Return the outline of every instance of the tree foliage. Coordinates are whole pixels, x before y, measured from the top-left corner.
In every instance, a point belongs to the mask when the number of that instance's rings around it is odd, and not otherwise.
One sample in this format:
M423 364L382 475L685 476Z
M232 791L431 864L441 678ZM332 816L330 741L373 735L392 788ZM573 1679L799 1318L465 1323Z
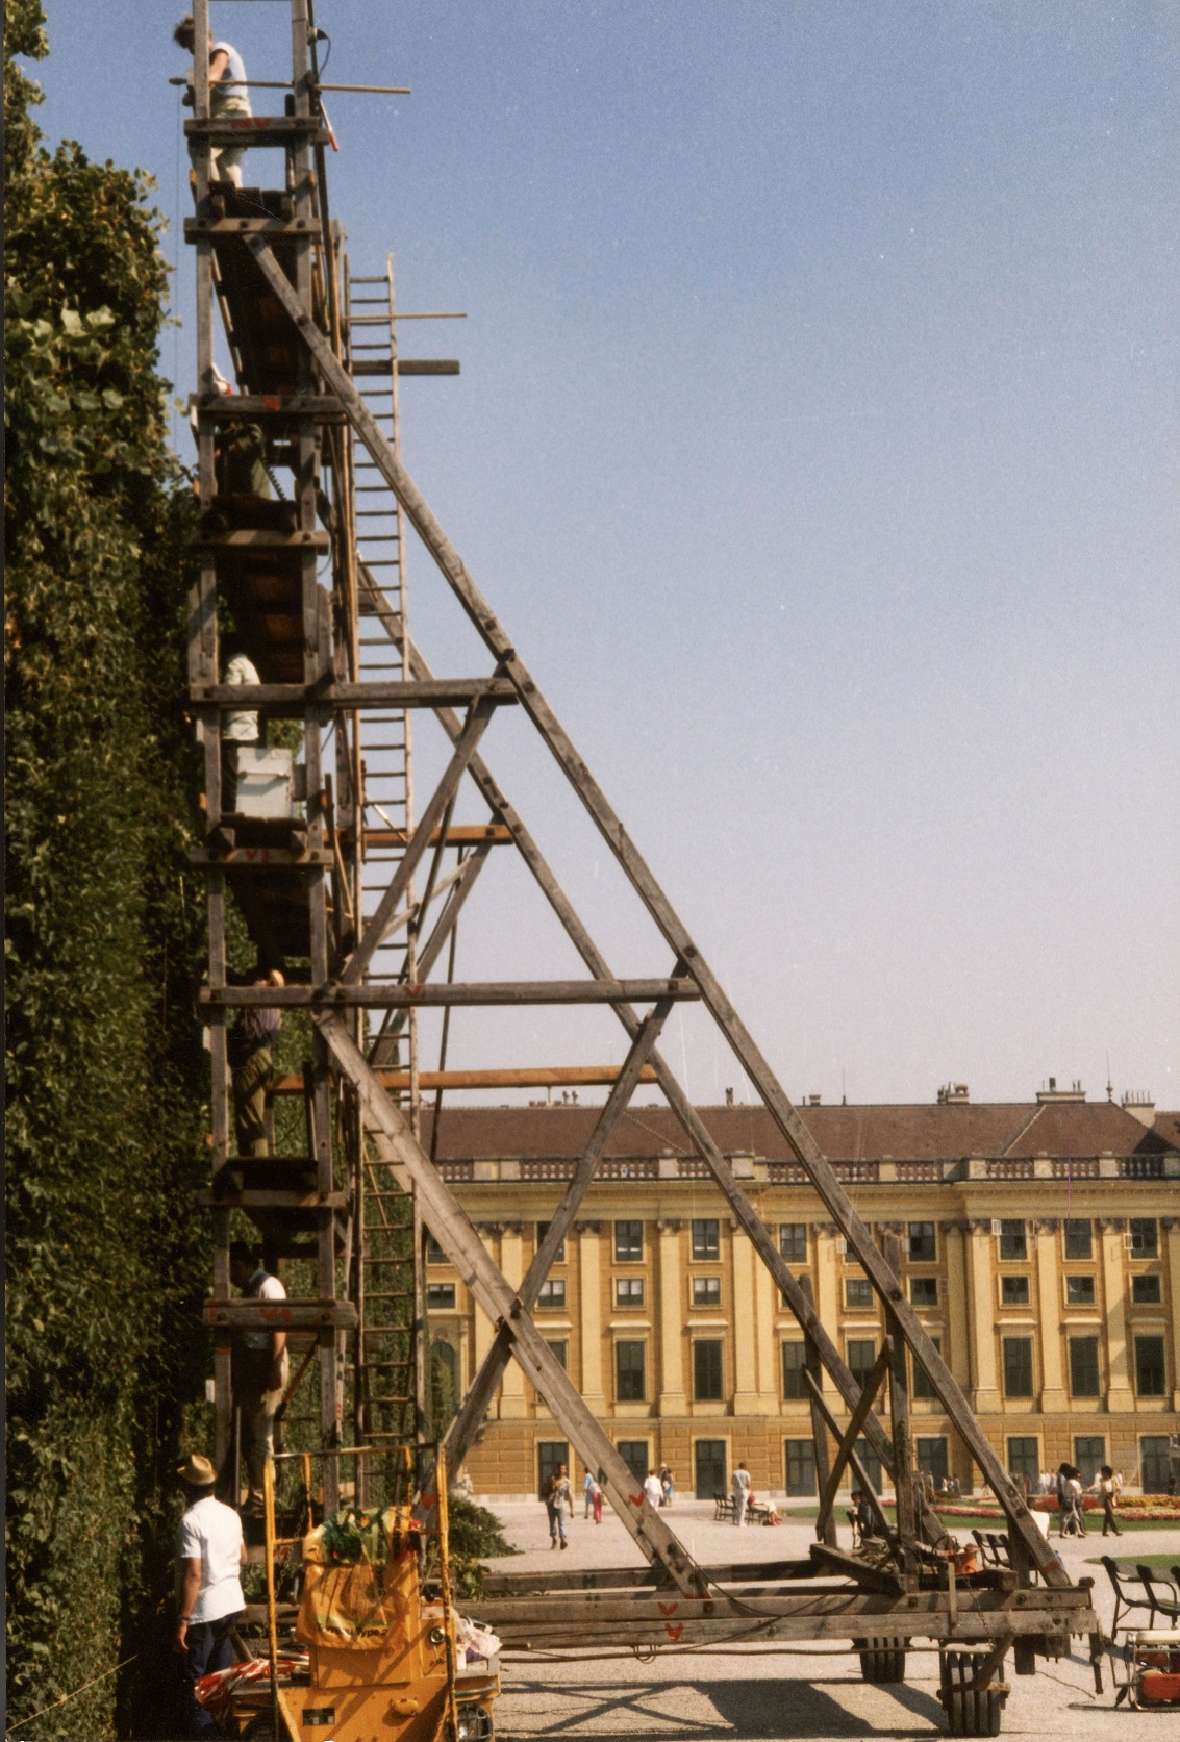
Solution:
M165 391L155 369L166 277L145 176L90 162L75 144L45 150L31 113L40 91L12 57L45 55L44 17L38 0L6 0L5 105L7 352L6 606L7 784L9 1540L8 1721L36 1712L135 1653L138 1662L25 1730L27 1739L105 1737L135 1729L141 1690L159 1671L143 1654L146 1622L165 1575L181 1409L206 1369L198 1324L207 1250L195 1192L204 1174L205 1074L193 1006L201 956L201 892L186 866L193 771L178 706L183 676L181 627L192 504L165 446Z

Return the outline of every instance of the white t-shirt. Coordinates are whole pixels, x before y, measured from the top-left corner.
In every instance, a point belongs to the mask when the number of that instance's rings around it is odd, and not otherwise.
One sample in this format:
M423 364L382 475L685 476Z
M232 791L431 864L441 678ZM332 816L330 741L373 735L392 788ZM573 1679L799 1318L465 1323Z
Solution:
M201 1564L201 1579L197 1598L190 1618L191 1622L210 1622L244 1609L245 1603L240 1577L243 1530L239 1514L210 1494L189 1507L181 1518L178 1535L178 1558L184 1561L197 1558Z
M232 45L224 40L213 44L210 53L210 58L222 52L227 55L227 67L222 79L211 87L211 110L215 113L224 113L232 109L245 114L251 114L249 93L244 83L247 77L242 57Z
M650 1473L645 1480L644 1487L649 1503L654 1507L659 1507L662 1497L662 1491L658 1476Z
M222 738L239 742L257 742L259 734L258 715L256 711L234 711L226 715ZM230 659L226 668L224 681L228 685L254 685L259 683L259 674L247 655L239 653Z
M245 1297L265 1301L278 1301L286 1298L286 1291L280 1280L266 1272L260 1267L252 1276L244 1291ZM253 1329L243 1332L243 1341L246 1347L252 1350L268 1350L272 1345L272 1333L266 1329Z
M750 1473L743 1467L738 1467L733 1473L731 1485L735 1494L748 1492L751 1482Z

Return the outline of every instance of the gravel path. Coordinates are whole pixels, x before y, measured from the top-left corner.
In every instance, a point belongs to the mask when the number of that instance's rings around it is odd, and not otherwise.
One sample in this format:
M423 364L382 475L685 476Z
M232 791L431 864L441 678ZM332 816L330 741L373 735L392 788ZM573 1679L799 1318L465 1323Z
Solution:
M933 1650L911 1653L906 1684L894 1687L867 1686L860 1678L857 1658L819 1645L809 1652L761 1648L659 1656L643 1664L629 1652L612 1658L593 1648L582 1659L509 1658L504 1665L504 1692L497 1706L497 1733L502 1742L551 1737L596 1738L624 1735L661 1742L777 1742L781 1738L924 1738L945 1733L937 1693L937 1656ZM1013 1690L1004 1713L1004 1736L1102 1738L1107 1742L1166 1742L1180 1731L1175 1715L1114 1711L1109 1675L1103 1696L1095 1697L1092 1673L1083 1656L1046 1665L1032 1678L1009 1675ZM538 1503L494 1504L509 1540L525 1553L489 1564L521 1572L559 1560L564 1568L642 1565L642 1559L619 1522L608 1511L600 1527L578 1513L569 1527L571 1547L564 1553L550 1549L544 1508ZM695 1558L704 1563L805 1557L813 1535L810 1522L790 1520L775 1529L715 1524L709 1502L684 1501L666 1514ZM1180 1556L1180 1528L1104 1543L1098 1533L1063 1543L1065 1564L1075 1576L1094 1576L1097 1611L1108 1626L1114 1604L1104 1570L1085 1563L1108 1548L1122 1550L1127 1561L1147 1553Z

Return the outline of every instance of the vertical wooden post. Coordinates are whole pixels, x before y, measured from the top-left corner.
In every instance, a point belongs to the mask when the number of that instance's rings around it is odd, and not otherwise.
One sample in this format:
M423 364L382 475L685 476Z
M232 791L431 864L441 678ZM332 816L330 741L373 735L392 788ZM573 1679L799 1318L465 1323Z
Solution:
M909 1382L906 1338L889 1302L885 1306L885 1322L890 1351L889 1388L896 1497L897 1553L904 1577L908 1580L915 1575L915 1525L914 1462L910 1419ZM901 1275L901 1248L899 1238L891 1232L883 1235L883 1256L895 1276Z
M818 1492L822 1495L826 1490L830 1476L831 1464L826 1426L816 1397L809 1387L809 1404ZM823 1367L818 1348L809 1334L805 1339L805 1369L811 1376L817 1387L822 1385ZM821 1540L830 1547L837 1547L837 1534L834 1516L829 1513L825 1520ZM809 1304L813 1304L811 1278L805 1275L800 1278L800 1286Z

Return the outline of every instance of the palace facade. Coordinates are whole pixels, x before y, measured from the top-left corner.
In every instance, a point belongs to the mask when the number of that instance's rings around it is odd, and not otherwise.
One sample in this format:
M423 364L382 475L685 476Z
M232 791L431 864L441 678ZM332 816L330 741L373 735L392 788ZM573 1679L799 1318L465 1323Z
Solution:
M1033 1103L973 1105L965 1085L948 1086L931 1105L824 1106L813 1096L800 1111L866 1223L901 1240L904 1287L1008 1469L1031 1478L1068 1458L1089 1478L1104 1461L1123 1471L1128 1486L1162 1492L1169 1482L1169 1441L1180 1429L1180 1117L1141 1104L1088 1103L1080 1089L1040 1091ZM800 1328L673 1114L664 1107L635 1106L622 1116L534 1311L540 1329L636 1474L668 1463L681 1490L707 1497L726 1487L734 1462L745 1459L757 1494L811 1495L816 1487ZM445 1110L440 1117L437 1161L509 1281L520 1282L596 1122L596 1107L556 1105ZM878 1300L764 1109L729 1104L700 1113L796 1275L807 1278L822 1319L856 1374L872 1367L883 1332ZM576 1463L545 1405L513 1362L467 1464L478 1493L533 1494L554 1462ZM437 1247L429 1249L427 1278L430 1345L462 1393L492 1342L493 1330ZM919 1367L911 1376L916 1457L933 1478L974 1486L978 1476ZM838 1422L848 1414L830 1382L825 1391Z

